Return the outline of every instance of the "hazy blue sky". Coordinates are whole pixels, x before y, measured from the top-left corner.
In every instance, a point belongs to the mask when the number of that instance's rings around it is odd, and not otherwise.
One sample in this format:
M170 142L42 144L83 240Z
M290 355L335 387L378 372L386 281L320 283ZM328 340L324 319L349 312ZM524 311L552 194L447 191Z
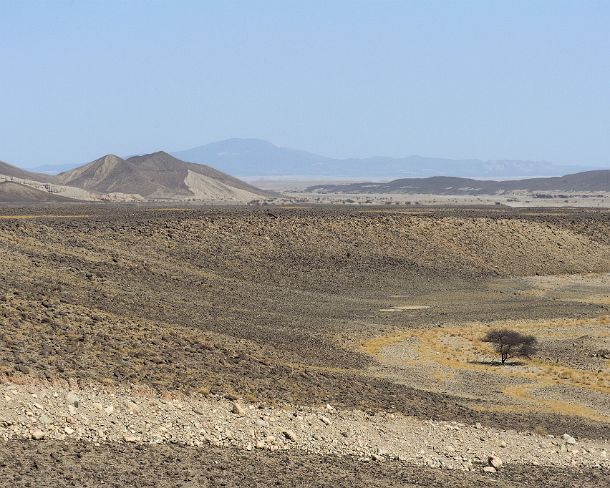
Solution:
M229 137L260 137L281 145L335 156L400 155L416 154L457 158L520 159L610 164L610 1L569 0L525 1L254 0L180 1L0 0L0 159L20 165L84 162L110 152L124 155L161 149L178 150Z

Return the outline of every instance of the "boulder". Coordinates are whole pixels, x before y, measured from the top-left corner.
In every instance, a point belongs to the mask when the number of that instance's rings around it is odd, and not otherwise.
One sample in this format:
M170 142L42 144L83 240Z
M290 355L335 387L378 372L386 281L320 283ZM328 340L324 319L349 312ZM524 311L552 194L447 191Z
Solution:
M492 455L488 457L488 465L492 467L496 470L497 470L501 467L503 463L501 459L498 456Z

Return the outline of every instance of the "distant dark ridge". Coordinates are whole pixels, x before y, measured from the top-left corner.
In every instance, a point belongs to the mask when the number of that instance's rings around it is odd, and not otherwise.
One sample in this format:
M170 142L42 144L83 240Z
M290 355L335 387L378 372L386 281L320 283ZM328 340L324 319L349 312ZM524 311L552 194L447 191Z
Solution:
M532 192L542 191L561 192L610 192L610 170L598 170L577 173L559 177L539 178L534 178L519 180L495 181L441 176L426 178L417 178L399 179L388 182L369 182L345 184L319 185L311 186L305 190L309 192L328 193L387 193L457 195L473 195L492 194L521 190Z

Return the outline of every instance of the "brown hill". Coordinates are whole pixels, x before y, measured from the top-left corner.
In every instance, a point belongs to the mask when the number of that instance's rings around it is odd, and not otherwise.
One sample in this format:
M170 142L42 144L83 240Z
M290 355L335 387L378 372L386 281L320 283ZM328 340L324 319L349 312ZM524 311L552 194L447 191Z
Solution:
M268 193L206 165L184 162L162 151L150 154L123 159L114 155L107 155L88 164L67 172L61 173L58 177L60 183L102 193L119 192L129 194L138 194L148 199L184 199L245 200L269 195Z
M39 173L30 172L19 168L4 162L0 161L0 175L15 178L26 180L31 180L41 182L54 182L55 178L52 176Z
M75 201L75 200L65 197L44 191L25 185L11 181L0 182L0 203L37 203L64 202Z
M306 190L322 193L330 192L349 193L394 193L417 194L466 195L495 194L519 190L534 192L543 191L574 192L610 192L610 170L597 170L577 173L560 177L536 178L517 180L498 181L488 180L477 180L465 178L440 176L427 178L415 178L399 179L388 182L370 182L346 184L319 185L310 187Z

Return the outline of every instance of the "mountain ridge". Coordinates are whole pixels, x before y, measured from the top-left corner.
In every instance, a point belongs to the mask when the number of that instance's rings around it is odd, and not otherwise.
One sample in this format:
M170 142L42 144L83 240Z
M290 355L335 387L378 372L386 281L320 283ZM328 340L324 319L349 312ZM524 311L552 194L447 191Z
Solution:
M501 178L512 177L558 176L573 172L598 169L594 166L562 165L546 162L510 160L448 159L414 155L405 157L376 156L363 158L332 158L310 152L281 147L261 139L247 138L232 138L181 151L173 152L174 156L193 162L209 164L229 173L244 177L266 177L275 176L349 178L380 178L423 177L443 174L451 176L484 178L489 177Z
M473 179L447 176L438 176L426 178L408 178L398 179L387 182L366 182L345 184L315 185L307 188L305 192L326 193L393 193L416 194L461 195L472 195L495 194L521 190L533 192L540 191L585 192L610 192L610 170L594 170L555 177L500 181L490 180L477 180Z
M104 156L84 165L59 174L56 178L62 184L102 193L118 193L139 195L151 200L166 199L184 200L208 198L231 199L258 198L270 194L240 180L206 165L186 162L182 161L163 151L158 151L153 153L131 157L126 159L110 154Z

